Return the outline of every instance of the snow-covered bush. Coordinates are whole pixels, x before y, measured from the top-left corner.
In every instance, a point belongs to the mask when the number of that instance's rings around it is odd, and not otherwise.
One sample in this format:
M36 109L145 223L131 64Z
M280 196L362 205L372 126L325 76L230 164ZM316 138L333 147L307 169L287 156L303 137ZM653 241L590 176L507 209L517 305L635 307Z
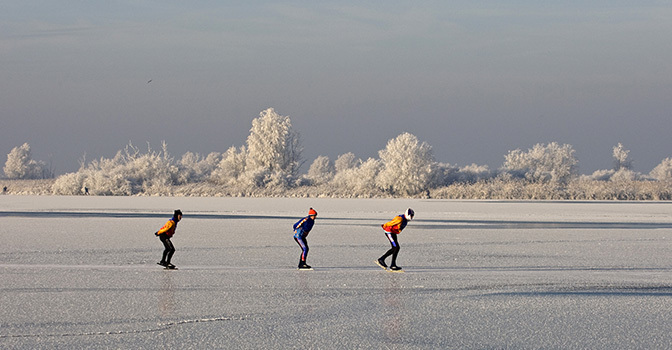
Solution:
M662 181L668 181L672 180L672 158L666 158L659 164L650 172L649 176L657 180Z
M553 141L547 145L537 144L526 152L517 149L509 152L505 157L505 162L502 169L515 177L521 177L533 182L553 182L557 184L567 184L572 178L576 177L578 168L578 161L574 156L574 150L572 146L567 144L561 145Z
M362 162L355 157L354 153L349 152L339 156L334 163L334 167L336 174L356 167Z
M131 195L141 193L151 195L161 195L170 194L171 187L177 183L179 170L167 152L167 147L164 141L162 152L155 152L149 149L147 153L141 153L139 149L130 144L122 151L118 151L116 155L111 159L102 158L94 161L83 167L76 173L66 174L58 178L52 187L52 191L56 194L75 194L82 193L81 189L85 187L89 189L89 194L100 195Z
M598 170L594 172L590 175L582 175L581 178L582 180L603 181L609 181L611 178L616 172L615 170L611 169L606 169L604 170Z
M622 167L611 176L610 181L618 181L622 182L627 181L635 181L640 179L640 175L632 170Z
M486 180L496 176L496 172L494 172L486 165L479 165L472 163L473 164L463 167L459 168L456 181L460 182L469 183L474 183L482 180Z
M448 163L437 163L439 162L433 164L434 169L432 171L432 178L430 182L430 187L435 188L447 186L451 184L456 181L457 177L456 175L459 169L457 166L452 165Z
M254 184L258 186L264 186L271 183L275 186L285 182L289 184L293 183L292 179L298 175L298 170L301 165L301 157L302 149L299 136L292 128L290 117L278 115L272 107L260 113L260 117L253 120L250 134L247 139L246 173L250 173L244 178L255 179ZM257 181L262 173L266 173L261 182ZM290 181L275 181L281 179L290 179Z
M245 164L247 152L245 147L243 145L239 150L232 146L223 154L222 158L217 167L213 172L211 176L211 180L219 184L226 185L232 185L236 183L238 179L245 171Z
M382 163L378 160L370 157L368 160L360 164L359 166L341 171L336 174L332 182L340 192L350 192L353 197L366 196L376 192L376 184L375 180L382 168Z
M81 172L69 173L62 175L55 179L52 189L53 194L60 195L77 195L85 193L84 188L84 182L86 179L86 175L84 172L80 171Z
M487 165L482 165L472 164L467 166L461 167L454 166L446 163L435 163L434 179L432 183L432 187L436 187L447 186L454 183L475 183L482 180L486 180L492 178L498 174L490 169Z
M627 181L641 178L641 175L632 171L632 161L628 159L629 150L625 150L622 144L618 142L617 146L613 146L613 154L612 152L614 166L613 169L607 170L598 170L589 175L584 175L580 176L581 180L600 181Z
M217 152L212 152L204 158L197 153L187 152L182 157L178 165L179 170L178 179L178 183L182 184L200 182L210 178L213 172L218 166L222 158L221 154Z
M407 196L418 194L427 190L432 178L432 165L434 162L431 146L424 142L420 143L415 135L408 133L404 133L390 140L384 150L378 151L383 167L376 179L376 184L382 189L391 193Z
M27 142L22 145L13 148L7 156L7 160L3 169L6 177L9 179L38 179L53 178L53 171L49 170L45 162L41 161L36 161L32 159L32 154L30 146Z
M328 157L324 156L318 156L313 162L310 167L306 176L310 181L314 185L319 185L327 183L333 179L334 175L334 166Z

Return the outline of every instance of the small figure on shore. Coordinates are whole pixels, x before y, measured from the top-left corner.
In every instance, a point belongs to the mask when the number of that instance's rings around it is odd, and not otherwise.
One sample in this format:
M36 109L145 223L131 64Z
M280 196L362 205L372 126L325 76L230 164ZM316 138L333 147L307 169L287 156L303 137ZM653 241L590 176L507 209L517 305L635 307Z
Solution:
M5 194L7 193L7 186L4 186L3 189L2 193Z
M301 219L293 225L294 233L294 239L302 250L299 263L298 265L298 269L312 269L306 262L307 257L309 249L307 239L308 234L312 229L315 220L317 216L317 212L311 207L309 210L309 215Z
M406 226L408 222L412 220L414 216L414 212L410 207L405 213L397 216L387 223L381 225L391 245L390 249L378 259L374 262L387 271L388 267L384 260L389 256L392 255L391 263L388 270L392 271L401 272L402 268L396 265L396 261L400 248L399 242L397 237Z
M161 261L156 264L158 264L165 267L167 269L176 269L176 266L171 263L171 259L175 251L175 249L171 241L172 236L174 235L176 230L177 224L182 218L182 213L180 209L175 210L172 218L166 222L167 223L154 234L159 237L165 248L162 257Z

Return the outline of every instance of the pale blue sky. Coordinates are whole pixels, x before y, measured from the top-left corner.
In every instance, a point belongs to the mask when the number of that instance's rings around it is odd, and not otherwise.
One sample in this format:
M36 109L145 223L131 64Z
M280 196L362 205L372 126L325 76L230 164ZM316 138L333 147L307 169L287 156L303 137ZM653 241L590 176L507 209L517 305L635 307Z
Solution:
M507 151L553 141L574 145L582 174L612 167L611 148L621 141L630 152L636 171L647 172L672 153L672 1L572 1L545 3L538 1L379 1L362 4L358 1L249 1L237 3L222 1L0 1L0 155L4 156L14 147L28 141L36 159L53 161L57 173L77 170L79 158L111 157L130 141L143 148L147 141L156 149L164 139L174 157L189 151L205 154L244 144L253 118L269 106L290 117L296 130L301 134L308 164L320 154L334 158L349 151L361 158L375 157L390 139L407 130L432 146L438 161L461 165L476 164L499 168Z

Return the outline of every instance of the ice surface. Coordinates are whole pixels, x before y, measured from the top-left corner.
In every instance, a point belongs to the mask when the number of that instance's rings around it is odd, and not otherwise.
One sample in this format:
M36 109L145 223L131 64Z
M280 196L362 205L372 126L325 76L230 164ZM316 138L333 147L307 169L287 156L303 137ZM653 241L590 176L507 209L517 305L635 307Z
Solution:
M518 202L486 201L215 198L0 196L0 349L185 348L271 349L286 348L362 349L473 348L587 348L596 349L667 348L672 342L672 265L671 260L672 202ZM407 272L402 274L384 272L372 262L389 247L379 225L410 207L416 210L416 218L399 237L401 245L399 263ZM173 261L181 269L167 272L156 265L163 247L153 234L178 207L185 213L173 241L177 249ZM300 250L292 238L291 227L311 206L320 213L309 238L311 271L296 271Z

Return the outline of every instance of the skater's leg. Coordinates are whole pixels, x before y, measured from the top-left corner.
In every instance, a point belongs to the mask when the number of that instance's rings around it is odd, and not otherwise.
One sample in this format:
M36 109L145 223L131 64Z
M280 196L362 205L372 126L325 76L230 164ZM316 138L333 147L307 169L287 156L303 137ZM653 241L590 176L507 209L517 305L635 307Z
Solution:
M169 264L175 251L175 249L169 237L165 237L167 238L162 238L161 240L164 245L164 249L162 262Z
M391 268L392 266L396 266L396 261L400 248L398 242L395 248L393 248L391 264L390 263Z
M391 247L380 259L381 260L385 260L388 256L392 255L392 258L390 266L396 266L396 261L398 253L400 249L400 246L398 242L397 234L396 234L389 232L385 232L388 239L390 241Z
M308 244L306 238L304 237L298 237L294 237L295 240L302 250L302 252L300 258L300 263L305 264L309 250Z
M398 245L396 234L389 232L385 232L386 236L390 242L391 246L392 247L381 256L379 260L383 260L384 261L388 256L393 255L393 261L397 260L396 259L396 253L399 250Z

